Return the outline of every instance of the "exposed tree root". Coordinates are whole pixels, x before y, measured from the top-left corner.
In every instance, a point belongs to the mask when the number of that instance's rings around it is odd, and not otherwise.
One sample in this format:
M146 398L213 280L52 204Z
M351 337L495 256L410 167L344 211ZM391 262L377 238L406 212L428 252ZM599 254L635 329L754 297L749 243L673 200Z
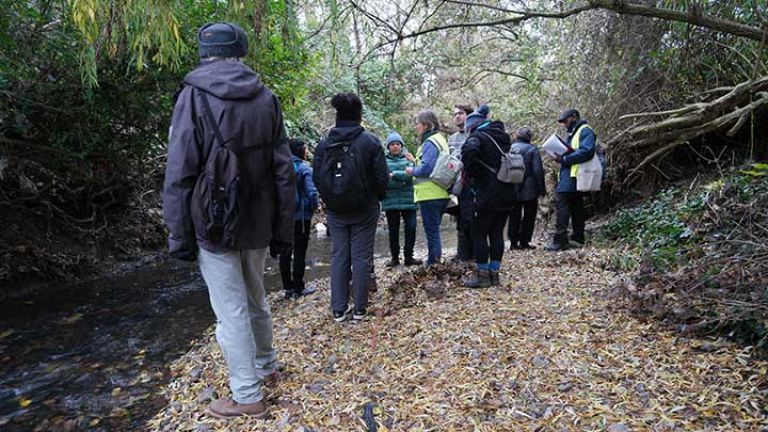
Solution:
M768 75L757 79L743 82L733 87L721 88L700 94L705 100L676 109L656 112L637 113L621 116L621 120L634 120L635 124L618 133L607 145L618 160L619 166L630 167L622 177L625 185L634 181L643 173L644 169L658 161L680 146L700 138L706 134L719 131L730 137L735 136L749 121L757 110L768 105ZM705 99L725 91L728 93L709 101ZM661 118L652 122L642 122L650 118Z

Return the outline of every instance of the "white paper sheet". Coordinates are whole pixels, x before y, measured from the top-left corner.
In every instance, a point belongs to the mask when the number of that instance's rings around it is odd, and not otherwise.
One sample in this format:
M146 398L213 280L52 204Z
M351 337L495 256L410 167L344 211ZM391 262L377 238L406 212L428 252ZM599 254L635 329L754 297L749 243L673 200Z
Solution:
M542 144L542 147L547 153L550 157L554 159L556 155L561 155L565 154L568 150L568 148L565 144L555 132Z

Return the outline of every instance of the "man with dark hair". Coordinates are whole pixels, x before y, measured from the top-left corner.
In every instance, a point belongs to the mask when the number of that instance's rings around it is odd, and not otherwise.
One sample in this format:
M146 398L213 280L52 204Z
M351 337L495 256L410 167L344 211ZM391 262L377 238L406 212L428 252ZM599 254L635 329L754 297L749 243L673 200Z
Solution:
M566 128L568 133L567 144L569 150L566 154L556 156L556 159L561 165L557 187L557 205L556 228L552 243L545 248L550 251L562 251L572 246L568 236L568 225L572 220L573 230L571 238L575 246L582 246L585 241L585 218L583 200L583 193L577 191L576 178L580 164L588 161L594 156L596 148L596 135L586 121L581 119L579 111L575 109L567 109L559 116L557 121Z
M463 171L457 182L461 184L461 189L454 192L457 196L459 203L458 213L456 214L457 220L457 253L456 258L461 261L470 262L474 259L473 246L473 242L471 234L471 224L473 216L473 201L471 191L469 187L465 187L467 179ZM450 136L448 142L449 147L452 154L457 154L460 159L461 156L461 149L468 136L465 130L465 121L468 115L474 111L473 107L468 104L454 105L453 116L454 125L460 129Z
M385 155L379 139L361 126L363 105L359 97L351 93L341 93L334 96L331 102L336 111L336 125L318 145L315 152L313 164L313 179L326 206L328 223L332 241L331 278L331 308L335 322L345 322L350 316L354 320L362 320L366 317L373 260L374 237L379 216L379 202L385 198L387 185L389 180ZM350 290L350 272L354 291L354 307L348 305Z
M533 132L527 127L520 127L515 133L515 139L510 150L523 156L526 169L523 183L519 185L516 201L509 216L508 231L508 237L510 241L510 249L534 249L530 244L534 230L538 205L538 197L546 195L546 188L542 160L538 149L531 144Z
M468 136L465 131L464 125L466 117L474 111L474 108L468 104L460 104L455 106L452 115L454 124L459 130L451 135L448 140L448 143L451 153L461 152L461 148Z
M292 161L296 178L296 207L293 218L294 224L293 258L290 253L281 255L279 265L286 299L295 298L315 292L315 288L311 286L305 286L304 278L306 262L306 253L310 236L311 222L314 212L318 206L318 193L312 178L312 169L306 161L308 152L306 142L296 139L290 139L289 144L292 155Z
M232 399L216 399L209 405L209 413L214 417L227 419L245 415L264 419L269 413L262 392L262 385L275 385L277 377L270 308L267 302L263 278L268 246L273 256L290 253L293 234L295 179L278 98L260 81L257 74L240 60L247 53L247 36L241 28L232 23L216 23L203 26L197 35L201 64L186 76L173 113L163 196L164 220L170 232L169 247L172 257L190 261L198 260L217 321L216 336L228 367ZM211 193L211 182L222 176L238 178L237 186L226 190L227 198L236 201L236 222L225 218L226 237L209 227L221 220L223 202L217 194ZM220 166L211 162L224 162L227 169L220 172Z

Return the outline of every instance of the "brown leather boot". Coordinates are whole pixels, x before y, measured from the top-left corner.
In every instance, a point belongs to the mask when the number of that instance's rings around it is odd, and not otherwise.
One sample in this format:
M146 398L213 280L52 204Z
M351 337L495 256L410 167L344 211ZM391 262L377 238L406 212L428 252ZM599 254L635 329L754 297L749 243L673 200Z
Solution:
M211 402L208 409L208 413L212 416L221 419L231 419L245 415L259 419L266 419L269 415L269 410L264 400L253 403L245 404L241 404L231 399L218 399Z

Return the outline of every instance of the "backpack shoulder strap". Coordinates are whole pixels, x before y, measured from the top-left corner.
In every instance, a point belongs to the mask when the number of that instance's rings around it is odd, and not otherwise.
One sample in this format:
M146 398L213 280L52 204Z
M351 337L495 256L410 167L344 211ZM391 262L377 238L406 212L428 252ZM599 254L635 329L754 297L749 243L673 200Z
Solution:
M224 147L224 141L219 128L218 123L215 119L212 112L206 92L198 89L201 97L204 113L213 130L215 136L219 143L219 147Z
M501 148L499 145L492 136L482 131L480 131L480 133L489 138L493 143L502 155L506 153L501 149Z
M437 149L439 154L442 153L451 152L447 142L443 136L439 132L434 134L425 140L432 143Z

